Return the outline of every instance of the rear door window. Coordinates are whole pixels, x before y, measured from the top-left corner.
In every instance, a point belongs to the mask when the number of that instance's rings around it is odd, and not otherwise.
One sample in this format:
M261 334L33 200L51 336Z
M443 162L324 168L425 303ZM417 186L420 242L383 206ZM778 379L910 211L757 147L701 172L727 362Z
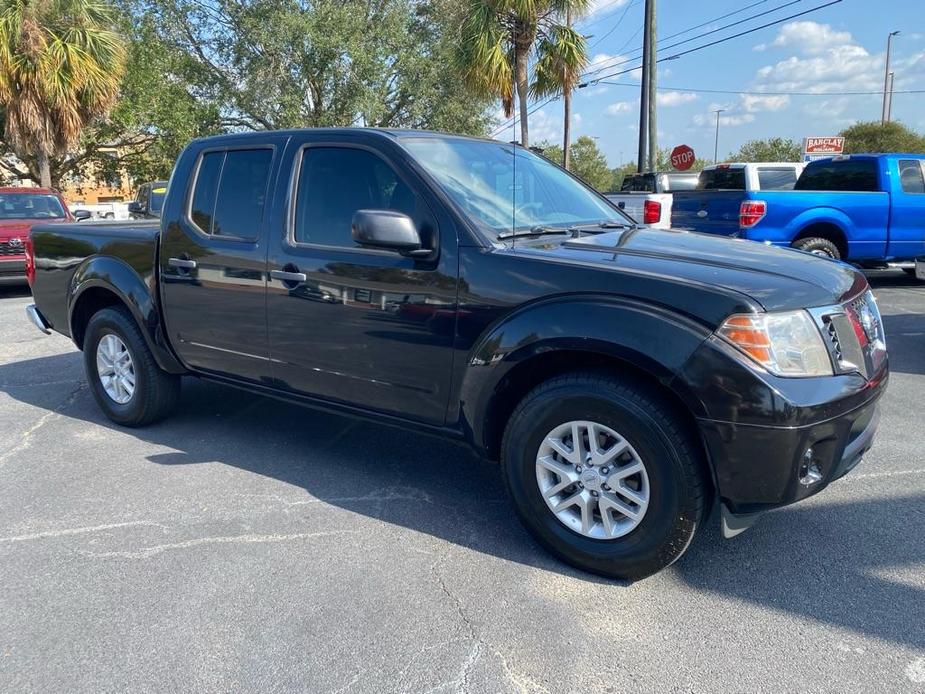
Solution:
M746 188L744 168L721 168L702 171L698 182L697 189L702 190L745 190Z
M876 159L846 159L844 160L827 160L809 163L794 187L798 190L872 192L879 190Z
M925 176L923 172L922 162L918 160L899 160L900 181L903 192L910 194L925 194Z
M190 218L200 231L211 236L221 236L240 240L253 241L259 237L266 200L273 150L266 148L215 151L204 153L200 160L190 206Z
M792 190L796 184L797 178L797 173L795 168L783 167L759 167L757 170L760 190Z

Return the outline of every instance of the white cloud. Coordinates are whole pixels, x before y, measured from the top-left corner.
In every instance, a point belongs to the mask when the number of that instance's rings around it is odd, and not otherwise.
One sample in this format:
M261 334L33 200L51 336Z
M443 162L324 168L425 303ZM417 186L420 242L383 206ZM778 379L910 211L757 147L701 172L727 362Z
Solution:
M630 0L591 0L589 9L587 15L588 17L601 12L609 12L625 6Z
M633 109L635 103L624 101L610 104L605 108L605 112L609 115L617 115L629 112Z
M597 53L590 60L586 72L593 74L590 79L597 79L615 72L621 72L629 69L639 62L638 59L631 59L624 55L612 55L604 53ZM631 70L617 77L633 79L637 81L641 80L641 67Z
M741 95L743 110L751 113L763 111L779 111L787 107L790 103L790 97L786 95L776 95L762 96L751 94Z
M529 121L529 132L531 144L545 140L550 141L557 141L561 136L563 129L563 121L561 116L550 116L545 109L541 109L530 116Z
M657 94L657 105L664 107L671 107L689 103L698 99L698 95L694 93L688 92L668 91L670 92L661 92Z
M800 52L807 54L820 54L830 48L852 43L854 39L849 31L836 31L831 25L818 23L813 21L797 21L788 23L782 26L776 38L770 45L774 47L794 47Z

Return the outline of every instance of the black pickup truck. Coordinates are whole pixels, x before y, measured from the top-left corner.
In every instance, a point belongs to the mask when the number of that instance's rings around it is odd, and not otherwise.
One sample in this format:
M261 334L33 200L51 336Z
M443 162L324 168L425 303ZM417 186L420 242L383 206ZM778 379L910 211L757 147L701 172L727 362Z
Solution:
M301 403L458 438L500 463L512 504L531 533L558 557L595 573L633 579L650 574L677 560L716 504L727 536L745 529L758 513L809 497L854 467L871 445L877 423L877 401L887 384L888 364L880 316L864 275L839 262L746 241L641 228L598 194L547 160L513 144L424 132L327 129L236 134L194 141L178 158L159 222L38 225L28 241L28 271L35 302L27 312L39 329L64 333L83 351L88 382L101 409L116 423L138 427L167 416L176 403L184 373Z

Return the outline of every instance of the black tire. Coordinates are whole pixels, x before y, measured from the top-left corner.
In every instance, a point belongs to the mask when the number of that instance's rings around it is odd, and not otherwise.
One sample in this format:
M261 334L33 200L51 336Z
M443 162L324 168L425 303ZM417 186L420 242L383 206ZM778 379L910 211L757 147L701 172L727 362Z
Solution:
M912 277L916 277L916 270L913 266L912 268L901 268L907 275Z
M146 343L135 320L125 307L109 307L99 311L92 316L87 326L83 347L85 371L90 388L97 403L109 419L118 424L130 427L139 427L164 419L174 408L180 395L180 377L161 370ZM128 402L122 405L108 395L99 377L96 355L100 340L108 334L114 334L123 342L132 358L135 378L135 390Z
M837 246L831 241L827 239L819 237L813 237L797 240L792 244L794 248L819 255L823 255L837 260L841 260L841 254Z
M687 549L706 513L709 480L699 446L669 407L646 386L622 381L608 374L594 373L577 373L557 377L538 386L521 401L509 420L502 443L502 467L506 485L521 520L534 537L553 554L578 568L611 578L635 580L654 574L677 560ZM570 529L557 518L543 499L536 478L536 455L545 436L557 426L572 420L589 420L605 425L620 433L640 455L648 473L650 493L649 507L638 526L619 539L593 539Z

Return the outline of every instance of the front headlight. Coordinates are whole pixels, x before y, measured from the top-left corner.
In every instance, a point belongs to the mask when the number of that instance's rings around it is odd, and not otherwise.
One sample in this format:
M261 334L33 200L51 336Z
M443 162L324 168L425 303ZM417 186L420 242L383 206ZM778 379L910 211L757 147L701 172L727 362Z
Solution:
M718 335L733 345L749 357L772 373L781 376L802 377L834 375L829 354L822 337L812 318L805 310L785 312L757 314L739 314L729 317L717 331Z

